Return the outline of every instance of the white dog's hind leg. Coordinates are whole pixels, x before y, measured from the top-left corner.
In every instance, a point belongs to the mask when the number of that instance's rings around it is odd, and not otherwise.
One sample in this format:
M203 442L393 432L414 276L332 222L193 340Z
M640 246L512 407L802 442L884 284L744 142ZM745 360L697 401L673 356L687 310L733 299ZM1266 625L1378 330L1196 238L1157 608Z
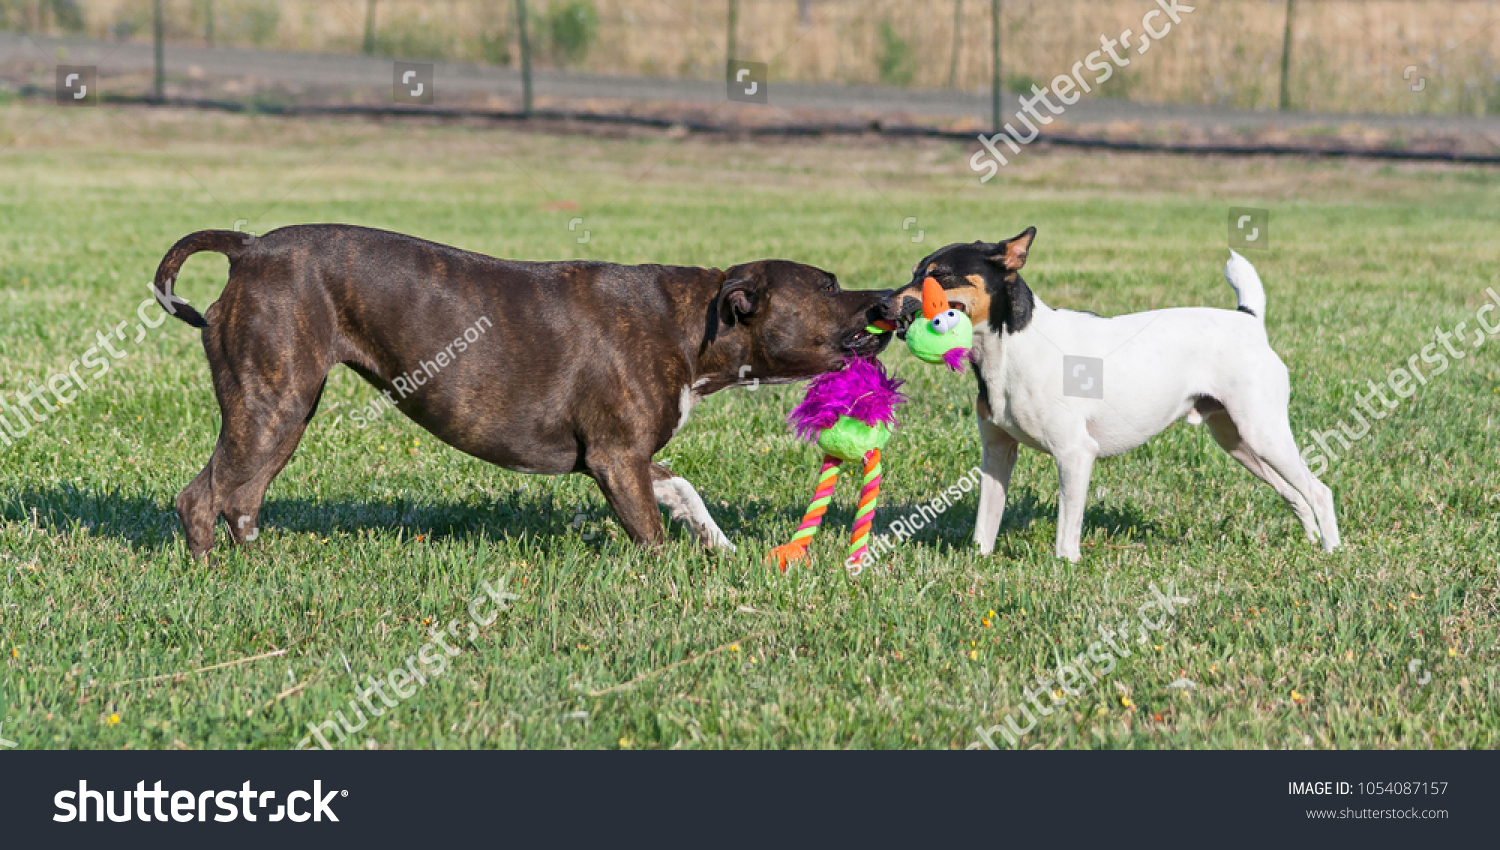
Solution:
M1268 439L1269 445L1263 448L1252 443L1252 447L1263 461L1267 463L1311 504L1316 517L1324 551L1334 551L1340 543L1331 490L1317 480L1300 456L1289 425L1283 425Z
M1095 458L1094 451L1078 447L1056 455L1059 473L1059 506L1056 543L1056 556L1076 562L1081 558L1081 534L1092 468Z
M1003 518L1009 483L1018 455L1019 442L988 419L980 418L979 427L983 448L979 503L973 538L983 555L992 554L997 534Z
M1220 439L1220 444L1254 473L1273 486L1292 507L1301 522L1309 539L1327 551L1336 550L1340 542L1331 490L1317 480L1300 456L1289 425L1283 416L1279 422L1257 429L1239 428L1232 422L1227 426L1237 432L1239 447L1233 450ZM1229 418L1224 414L1216 414L1212 419ZM1219 428L1214 429L1216 439L1220 437Z
M1229 454L1249 471L1272 487L1290 506L1301 523L1308 539L1315 544L1320 542L1321 537L1315 513L1310 503L1297 489L1293 487L1256 453L1249 444L1244 441L1236 425L1227 413L1221 410L1208 416L1205 421L1217 443Z
M1306 469L1314 490L1314 505L1318 516L1324 551L1333 551L1342 544L1338 528L1332 490L1311 474L1311 469ZM1298 460L1302 458L1299 453Z

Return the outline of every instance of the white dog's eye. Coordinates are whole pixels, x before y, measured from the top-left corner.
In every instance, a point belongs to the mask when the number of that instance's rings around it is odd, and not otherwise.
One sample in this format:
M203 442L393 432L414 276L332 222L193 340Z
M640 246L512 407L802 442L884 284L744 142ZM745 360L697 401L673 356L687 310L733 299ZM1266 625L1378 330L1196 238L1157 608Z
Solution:
M955 310L951 309L940 314L932 319L932 327L935 332L939 334L945 334L952 330L959 323L959 313Z

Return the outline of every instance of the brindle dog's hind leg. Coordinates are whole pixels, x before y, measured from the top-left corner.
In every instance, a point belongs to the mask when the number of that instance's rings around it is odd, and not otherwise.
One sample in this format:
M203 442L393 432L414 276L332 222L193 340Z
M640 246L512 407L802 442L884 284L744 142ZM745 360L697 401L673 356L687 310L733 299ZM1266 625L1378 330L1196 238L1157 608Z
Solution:
M279 304L243 305L233 321L219 314L205 331L205 344L222 417L221 430L213 453L203 471L177 496L176 508L185 529L189 553L201 560L213 546L215 517L222 515L229 524L232 541L240 545L259 536L259 513L267 487L290 460L318 404L327 375L334 364L332 335L309 330L330 325L314 321L288 326L267 315L245 316L243 312L281 309Z

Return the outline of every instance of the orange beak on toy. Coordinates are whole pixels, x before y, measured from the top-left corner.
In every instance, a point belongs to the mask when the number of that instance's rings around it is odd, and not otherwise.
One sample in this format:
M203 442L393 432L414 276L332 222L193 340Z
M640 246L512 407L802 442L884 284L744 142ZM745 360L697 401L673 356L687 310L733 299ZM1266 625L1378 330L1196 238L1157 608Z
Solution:
M926 277L923 282L923 315L929 321L950 309L950 305L942 287L933 277Z

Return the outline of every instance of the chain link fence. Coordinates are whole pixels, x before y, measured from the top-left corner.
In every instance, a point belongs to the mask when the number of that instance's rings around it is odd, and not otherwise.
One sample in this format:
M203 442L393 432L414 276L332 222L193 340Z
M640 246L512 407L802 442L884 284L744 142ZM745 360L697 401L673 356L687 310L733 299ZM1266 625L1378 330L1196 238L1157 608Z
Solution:
M0 30L121 41L151 41L157 5L161 6L164 43L326 54L359 54L515 68L523 62L518 14L525 3L530 60L537 69L682 80L721 80L729 58L769 63L772 81L977 93L990 91L998 58L1000 89L1025 94L1069 70L1108 39L1141 31L1144 15L1175 8L1184 21L1090 96L1144 102L1244 109L1387 114L1490 115L1500 109L1500 4L1493 0L1174 0L495 0L0 0ZM999 18L999 40L993 38L992 20Z

